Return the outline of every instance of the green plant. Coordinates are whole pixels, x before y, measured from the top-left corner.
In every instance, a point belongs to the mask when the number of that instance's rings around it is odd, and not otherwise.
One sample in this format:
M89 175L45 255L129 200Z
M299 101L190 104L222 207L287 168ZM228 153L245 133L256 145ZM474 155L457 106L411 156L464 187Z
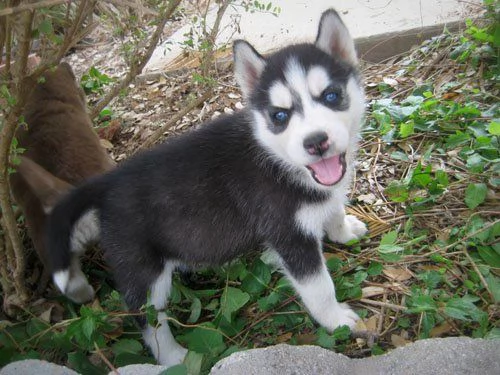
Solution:
M81 86L84 90L87 95L92 93L93 94L97 94L102 95L104 92L104 87L113 83L115 80L106 74L99 71L96 67L92 66L87 73L83 74L81 78Z

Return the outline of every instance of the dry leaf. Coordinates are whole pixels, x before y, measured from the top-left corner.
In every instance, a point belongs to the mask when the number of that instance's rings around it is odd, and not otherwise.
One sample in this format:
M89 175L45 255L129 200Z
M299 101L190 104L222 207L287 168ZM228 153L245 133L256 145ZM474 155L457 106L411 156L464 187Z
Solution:
M315 344L318 338L319 337L315 334L310 333L306 333L304 334L300 334L295 337L298 345L310 345Z
M453 331L453 327L447 322L444 322L443 324L436 326L430 330L430 334L429 332L430 337L440 337Z
M286 333L281 335L276 338L276 342L279 343L283 343L287 342L291 339L292 335L291 331Z
M393 346L398 347L404 346L412 342L408 340L399 335L393 334L391 336L391 344L392 342Z
M377 328L378 324L379 314L377 314L372 316L364 322L365 326L367 331L373 332L377 332Z
M391 279L398 281L405 281L410 279L414 276L407 269L400 267L385 266L382 272L388 277Z
M362 288L362 298L367 298L379 295L383 295L386 289L384 287L376 286L370 286Z

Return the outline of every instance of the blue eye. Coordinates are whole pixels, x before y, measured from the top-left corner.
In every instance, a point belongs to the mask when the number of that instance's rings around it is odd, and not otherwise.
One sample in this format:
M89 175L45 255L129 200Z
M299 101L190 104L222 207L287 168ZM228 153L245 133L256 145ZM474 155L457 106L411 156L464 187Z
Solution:
M325 102L330 103L334 103L338 100L339 96L338 92L328 91L323 94L323 98Z
M275 124L280 125L284 124L288 121L289 117L289 115L287 111L283 110L278 110L272 114L272 118Z

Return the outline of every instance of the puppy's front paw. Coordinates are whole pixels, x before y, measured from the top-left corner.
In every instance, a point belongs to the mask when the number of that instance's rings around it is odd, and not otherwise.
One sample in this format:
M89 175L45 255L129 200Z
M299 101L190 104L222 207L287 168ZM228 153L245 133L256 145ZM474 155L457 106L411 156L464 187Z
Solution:
M355 327L356 323L360 318L346 303L340 303L335 310L334 315L334 319L333 326L330 330L332 331L340 326L347 325L351 330Z
M349 228L349 229L353 236L356 236L352 239L356 238L360 238L366 234L368 230L366 224L361 221L358 219L353 215L346 215L344 225Z
M366 225L354 216L352 215L346 215L342 224L333 227L327 232L328 236L332 241L340 243L346 243L352 240L360 238L365 235L368 231Z

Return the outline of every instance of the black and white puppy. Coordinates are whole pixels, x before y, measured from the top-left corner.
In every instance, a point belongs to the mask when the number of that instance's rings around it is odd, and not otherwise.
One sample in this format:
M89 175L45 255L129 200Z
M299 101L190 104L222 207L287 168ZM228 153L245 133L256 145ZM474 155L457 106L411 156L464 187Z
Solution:
M246 42L237 40L234 45L235 75L247 102L247 108L229 116L220 118L132 158L105 175L94 179L73 191L53 210L48 227L48 246L55 285L71 299L80 302L93 298L93 290L80 270L79 256L89 241L99 239L107 262L111 266L118 288L130 309L136 310L149 301L159 311L160 327L155 329L143 322L143 336L159 363L172 366L182 361L187 352L173 338L164 314L171 285L171 272L179 266L193 267L219 265L258 247L270 249L276 254L283 269L314 319L330 331L341 325L354 326L358 316L345 304L337 303L333 281L326 267L322 253L322 239L325 232L331 240L343 243L366 234L366 226L354 217L345 214L344 206L353 168L360 126L364 110L364 95L357 69L357 58L352 38L336 12L329 9L322 15L315 43L288 46L265 58Z

